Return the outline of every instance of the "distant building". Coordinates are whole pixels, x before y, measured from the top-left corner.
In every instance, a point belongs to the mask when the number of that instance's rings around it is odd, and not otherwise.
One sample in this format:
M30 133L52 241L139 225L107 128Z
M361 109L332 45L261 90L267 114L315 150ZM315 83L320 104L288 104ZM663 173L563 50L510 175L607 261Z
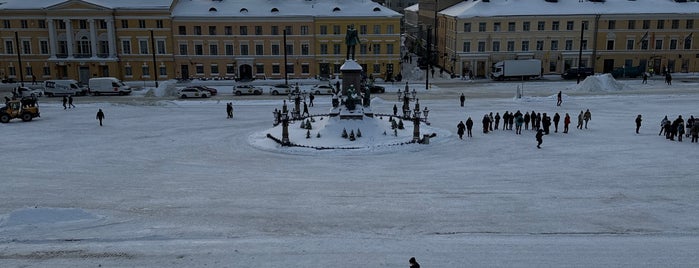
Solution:
M357 59L367 72L377 77L384 77L400 71L400 22L402 15L376 3L368 1L349 2L345 1L295 0L277 1L157 0L139 1L47 0L6 0L0 3L0 41L0 76L21 80L17 50L19 44L22 63L21 73L28 82L34 74L38 80L70 78L85 82L91 77L113 76L126 80L161 80L177 78L283 78L286 73L289 78L301 78L339 75L339 69L345 58L344 36L347 25L354 24L360 33L361 44L357 51ZM284 52L286 47L287 54L285 67ZM287 43L283 43L285 31Z
M534 0L528 1L490 0L486 1L463 1L438 12L437 51L439 51L438 65L459 75L472 71L476 76L485 77L489 74L491 66L498 61L509 59L525 59L534 58L542 60L544 73L561 73L573 66L594 67L595 72L609 73L618 68L638 67L658 73L667 70L671 72L699 72L699 48L695 41L696 22L699 17L699 4L680 1L657 1L651 0L617 1ZM582 60L578 60L582 45Z

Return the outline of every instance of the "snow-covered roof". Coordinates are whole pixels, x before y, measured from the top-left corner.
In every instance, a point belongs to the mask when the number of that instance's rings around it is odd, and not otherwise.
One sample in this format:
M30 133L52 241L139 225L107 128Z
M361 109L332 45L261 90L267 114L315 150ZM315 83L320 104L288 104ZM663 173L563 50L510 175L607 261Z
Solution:
M699 4L695 2L679 3L672 0L607 0L604 2L596 2L572 0L558 0L558 2L547 2L543 0L490 0L490 2L478 1L465 1L450 7L438 13L459 18L484 17L509 16L561 15L612 14L676 14L699 13Z
M382 17L399 17L403 15L369 0L225 0L221 1L203 0L188 0L177 3L172 13L173 17L257 17L292 16L296 17L301 16L326 17Z
M415 4L405 8L404 11L414 12L418 12L419 10L419 3Z
M0 10L15 10L38 9L43 9L70 2L82 2L96 5L112 9L127 9L162 8L166 9L170 7L174 0L95 0L0 0Z

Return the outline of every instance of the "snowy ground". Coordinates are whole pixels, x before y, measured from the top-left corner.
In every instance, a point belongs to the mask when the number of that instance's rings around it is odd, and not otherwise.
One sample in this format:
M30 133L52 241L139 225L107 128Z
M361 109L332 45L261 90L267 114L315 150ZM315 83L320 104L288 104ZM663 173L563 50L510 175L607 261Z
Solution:
M572 82L487 82L447 81L428 90L420 89L421 104L430 108L431 127L442 130L430 145L407 145L400 149L369 152L348 150L286 153L270 140L260 142L257 135L272 128L272 110L281 106L281 97L235 97L223 94L218 99L181 101L170 99L133 101L144 97L76 98L78 108L64 111L57 99L41 102L42 117L28 123L17 121L0 125L5 138L2 144L4 172L0 181L0 267L252 267L408 267L407 260L414 255L423 267L697 267L699 243L699 144L672 142L657 135L661 117L699 115L699 91L695 80L674 79L672 88L655 79L642 86L639 80L621 81L629 87L616 88L604 80L593 85L611 87L603 91L577 86ZM537 150L533 131L481 133L477 126L484 113L521 110L576 115L586 108L593 113L588 130L576 130L573 125L569 134L554 133L544 137L543 149ZM390 113L397 99L393 93L403 86L396 84L374 99L373 112ZM473 139L458 140L455 124L469 116L476 121ZM320 96L310 113L326 113L330 106L330 97ZM99 127L94 115L99 107L106 112L105 127ZM234 120L225 119L225 100L235 105ZM639 135L634 133L634 119L638 113L645 119ZM555 107L555 93L563 89L564 106ZM458 107L458 94L467 92L467 107ZM524 99L513 99L516 86L524 86Z

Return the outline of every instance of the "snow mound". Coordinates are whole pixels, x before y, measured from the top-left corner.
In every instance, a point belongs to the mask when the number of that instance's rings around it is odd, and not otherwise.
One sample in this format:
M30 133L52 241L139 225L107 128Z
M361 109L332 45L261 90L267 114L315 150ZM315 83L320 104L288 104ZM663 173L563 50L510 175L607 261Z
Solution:
M595 92L615 91L628 90L633 89L627 85L622 83L615 80L611 74L599 74L601 75L588 76L585 80L580 83L568 88L570 90L576 91Z
M97 220L99 217L82 209L72 208L26 208L13 211L7 216L0 226L38 225L41 224L53 224L91 220Z

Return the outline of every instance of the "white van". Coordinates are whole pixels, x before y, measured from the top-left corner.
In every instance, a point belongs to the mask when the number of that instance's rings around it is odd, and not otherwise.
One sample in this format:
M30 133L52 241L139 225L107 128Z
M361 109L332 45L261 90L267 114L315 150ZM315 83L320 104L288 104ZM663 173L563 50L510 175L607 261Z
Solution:
M108 94L128 95L132 92L131 88L120 80L116 78L112 77L101 77L97 78L89 78L89 90L93 95Z
M87 94L87 88L80 87L76 80L45 80L44 83L44 94L49 97L58 96L83 96Z

